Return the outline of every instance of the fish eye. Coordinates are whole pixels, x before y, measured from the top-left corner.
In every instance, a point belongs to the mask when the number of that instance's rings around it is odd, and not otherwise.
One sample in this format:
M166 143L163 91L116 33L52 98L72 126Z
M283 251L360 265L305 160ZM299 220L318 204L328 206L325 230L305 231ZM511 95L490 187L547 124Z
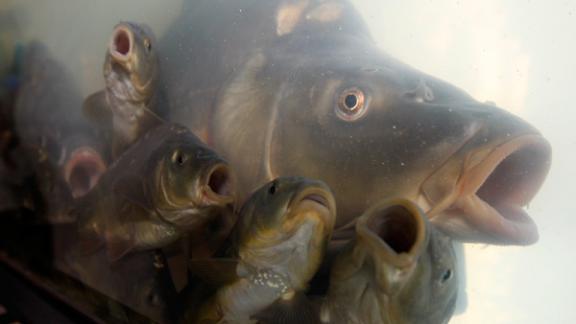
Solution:
M352 121L357 119L363 115L366 109L366 104L365 95L363 91L355 87L346 89L339 94L336 111L338 116L342 119L348 121Z
M182 166L186 161L186 157L184 155L180 150L176 150L172 155L171 159L172 163Z
M149 39L147 38L145 38L143 42L144 42L144 45L147 51L151 51L152 47L152 45Z
M442 283L444 283L449 280L452 276L452 274L453 274L451 269L446 269L442 275L441 280Z
M276 190L277 190L276 185L277 187L276 182L273 182L269 188L268 191L270 195L271 193L271 195L275 194Z

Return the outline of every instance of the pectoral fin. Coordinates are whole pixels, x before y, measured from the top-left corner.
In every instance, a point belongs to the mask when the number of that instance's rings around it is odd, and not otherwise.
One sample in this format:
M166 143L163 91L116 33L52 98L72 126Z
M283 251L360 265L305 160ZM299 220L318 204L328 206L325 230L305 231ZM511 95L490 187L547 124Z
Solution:
M111 126L112 113L107 103L105 91L99 91L89 96L84 100L83 107L83 113L88 119L96 124L101 128L105 128Z
M147 211L152 211L154 208L151 198L147 190L145 181L142 177L135 175L126 175L119 178L114 182L113 187L113 192L118 195L125 198L125 199L134 204L143 208Z
M108 236L106 240L106 250L108 258L110 262L115 262L119 260L127 254L133 250L134 245L132 241L128 238L124 239L117 236L114 237Z

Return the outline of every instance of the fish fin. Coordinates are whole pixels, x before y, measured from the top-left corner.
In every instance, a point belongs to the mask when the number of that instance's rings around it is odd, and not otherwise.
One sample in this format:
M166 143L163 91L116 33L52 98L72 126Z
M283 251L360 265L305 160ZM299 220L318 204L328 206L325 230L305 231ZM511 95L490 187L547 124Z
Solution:
M96 233L92 231L80 234L78 241L74 250L74 254L83 256L95 254L99 250L104 247L104 240Z
M112 113L108 105L106 98L106 94L104 90L92 94L85 99L83 103L83 112L86 117L91 121L97 124L101 127L105 126L106 128L110 125L112 118Z
M113 192L123 197L132 203L143 208L148 211L154 210L151 198L148 192L143 178L139 176L135 175L126 175L116 179L113 185Z
M134 245L132 241L130 240L115 238L107 239L106 246L106 250L109 261L113 263L119 260L127 254L132 250Z
M238 260L222 258L212 258L210 259L191 259L188 261L189 271L194 275L206 282L215 286L221 286L235 281L239 279L237 272Z
M320 323L319 312L307 296L300 292L301 293L289 293L282 297L266 308L250 318L255 320L260 324L266 324L270 323L281 324L305 324Z
M281 36L289 34L294 30L300 21L302 17L304 11L308 5L309 0L298 0L296 1L287 1L281 5L278 9L276 17L276 31L278 36Z
M342 3L334 1L330 1L328 2L323 2L309 11L306 16L306 20L316 21L322 23L326 23L336 21L342 18L345 9Z

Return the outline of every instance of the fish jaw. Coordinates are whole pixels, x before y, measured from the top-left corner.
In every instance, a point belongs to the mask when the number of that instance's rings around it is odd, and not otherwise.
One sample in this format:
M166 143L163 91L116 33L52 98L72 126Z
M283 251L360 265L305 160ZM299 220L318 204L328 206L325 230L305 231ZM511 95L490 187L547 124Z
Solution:
M221 162L222 163L217 163L209 168L208 169L201 178L199 204L203 206L220 205L225 205L234 203L235 199L235 179L231 170L227 163Z
M70 157L64 167L64 178L69 187L73 198L78 198L83 196L96 186L100 178L106 170L106 165L100 154L90 147L79 147L71 153Z
M374 260L379 285L389 294L394 294L411 275L417 265L418 259L425 249L428 241L428 227L425 216L420 208L411 201L404 199L392 199L376 205L367 211L364 215L360 217L356 225L356 233L359 241L357 247L367 250Z
M453 238L466 241L500 244L528 245L536 242L539 238L537 226L523 208L531 201L542 185L549 171L551 151L550 145L540 134L525 134L491 147L484 147L470 152L460 161L450 161L438 172L429 178L422 186L422 191L430 208L428 215L433 223ZM454 179L448 184L442 177ZM453 177L447 177L451 172Z
M134 39L134 35L128 26L123 24L119 24L114 30L108 48L108 54L112 57L113 61L121 65L129 71L131 71L129 61L130 63L131 54L133 53Z

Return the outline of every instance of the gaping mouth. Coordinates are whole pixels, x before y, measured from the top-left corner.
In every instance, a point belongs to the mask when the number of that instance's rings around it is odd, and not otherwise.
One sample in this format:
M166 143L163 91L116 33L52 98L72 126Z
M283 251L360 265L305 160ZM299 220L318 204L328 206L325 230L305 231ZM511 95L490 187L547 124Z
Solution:
M124 26L120 25L114 31L110 43L109 48L109 52L113 59L119 63L123 63L128 60L132 51L133 41L133 37L131 31Z
M497 244L531 244L537 241L539 236L537 226L524 209L538 191L545 179L549 169L551 152L549 143L540 136L536 135L527 135L516 138L497 147L491 152L479 163L466 169L458 184L458 191L456 199L450 207L437 217L432 216L432 221L457 236L467 231L465 236L466 240L475 240ZM469 233L472 227L475 233Z
M202 200L205 205L223 205L234 202L234 184L233 177L229 168L225 163L219 163L209 169L202 181Z
M335 201L331 193L330 193L325 189L319 186L311 186L301 191L297 196L293 198L289 205L292 210L290 214L294 217L294 216L302 218L304 217L311 218L309 217L317 218L331 230L327 232L331 233L335 222L336 212ZM294 220L291 222L298 222L298 220Z
M106 170L106 166L100 155L95 151L88 147L80 147L73 152L64 167L64 177L70 189L71 194L75 198L81 197L87 193L97 184L100 177Z
M387 263L400 267L404 267L414 263L412 257L418 255L423 247L426 233L425 216L417 206L409 200L403 199L393 199L383 202L371 208L361 217L356 225L356 230L361 238L378 252L377 255Z

